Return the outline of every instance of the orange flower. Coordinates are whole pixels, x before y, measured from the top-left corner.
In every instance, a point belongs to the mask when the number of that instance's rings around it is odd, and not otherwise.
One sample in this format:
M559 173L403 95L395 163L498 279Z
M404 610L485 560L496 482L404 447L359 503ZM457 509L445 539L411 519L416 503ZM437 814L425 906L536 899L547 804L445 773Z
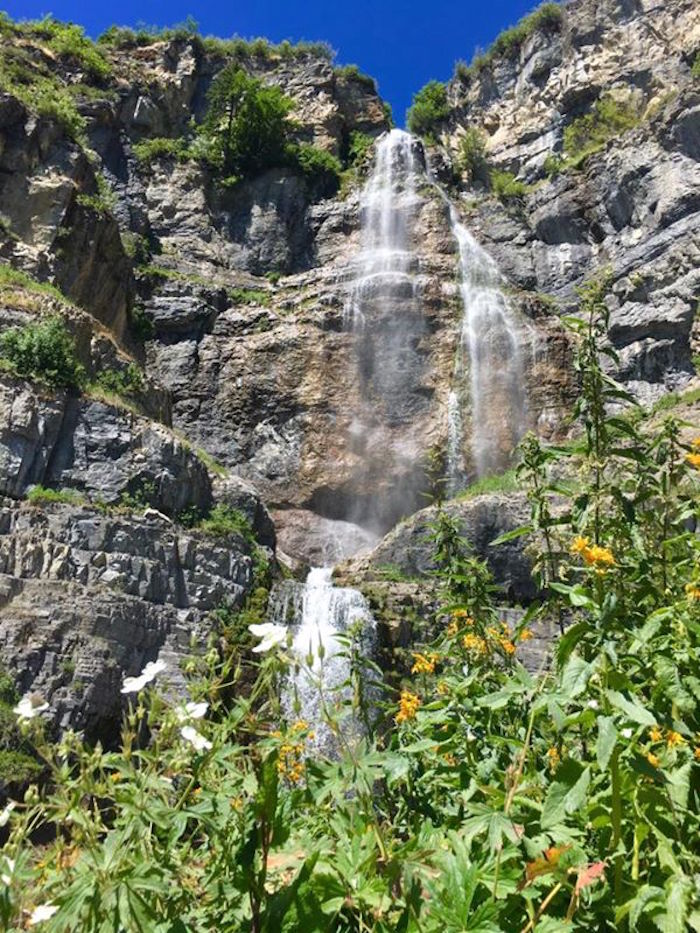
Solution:
M649 734L650 740L653 742L657 742L661 741L663 737L663 733L659 727L655 726L650 729Z
M535 637L533 633L530 629L526 628L520 632L520 641L528 641Z
M462 640L463 645L466 650L479 656L487 655L489 650L487 643L483 638L472 633L467 633Z
M404 689L401 694L399 705L399 710L395 717L395 722L398 724L414 719L421 704L420 697Z
M700 453L687 453L686 455L686 459L695 469L700 469Z

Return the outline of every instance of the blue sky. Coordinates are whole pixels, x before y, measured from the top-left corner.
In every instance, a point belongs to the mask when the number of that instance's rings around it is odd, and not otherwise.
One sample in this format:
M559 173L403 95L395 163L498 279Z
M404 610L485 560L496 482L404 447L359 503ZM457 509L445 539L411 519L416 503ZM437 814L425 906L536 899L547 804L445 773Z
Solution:
M469 60L477 47L485 48L502 29L513 24L536 5L536 0L424 0L420 3L400 0L247 0L241 3L211 2L197 5L190 0L162 0L150 3L127 0L86 3L78 0L0 0L1 7L14 18L34 18L49 12L58 18L79 22L93 38L111 24L132 25L142 22L163 26L182 21L191 13L198 22L202 33L228 37L235 34L248 38L261 35L273 40L324 39L332 45L341 64L355 63L378 80L381 95L391 103L397 124L401 125L413 93L431 78L445 80L451 75L455 61L461 58Z

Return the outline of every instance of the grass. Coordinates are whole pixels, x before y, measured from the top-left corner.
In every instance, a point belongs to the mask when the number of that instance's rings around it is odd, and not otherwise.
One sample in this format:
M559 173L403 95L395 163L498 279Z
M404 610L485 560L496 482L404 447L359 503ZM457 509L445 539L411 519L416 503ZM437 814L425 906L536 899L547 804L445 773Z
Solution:
M472 76L477 75L484 69L492 64L496 57L513 57L518 54L526 40L538 30L547 31L554 31L560 29L562 20L562 8L559 3L549 3L543 4L522 19L515 25L501 32L486 52L476 54L469 65L463 62L458 63L456 69L457 75L464 80L469 80Z
M77 203L86 208L101 216L108 215L113 212L117 205L117 197L104 178L98 171L95 175L96 192L92 193L79 193L76 198Z
M204 449L199 447L194 450L197 457L211 473L219 477L224 477L228 475L229 470Z
M40 282L28 274L5 263L0 263L0 294L7 302L12 296L25 291L39 296L43 296L73 306L72 302L55 286L49 283Z
M133 362L122 369L106 369L99 373L94 381L90 384L90 388L102 389L107 394L125 397L139 395L144 391L146 384L143 371Z
M35 782L43 771L43 766L35 759L21 752L8 750L0 750L0 774L2 781L11 784L23 785Z
M526 195L531 189L529 185L519 180L511 173L507 171L491 170L489 174L491 190L498 199L504 202L520 199Z
M504 494L517 491L518 487L515 469L500 474L496 474L482 477L478 479L456 497L458 501L468 500L482 495L495 494Z
M30 489L26 496L26 501L33 505L39 506L43 506L51 504L66 504L79 505L86 502L85 496L73 489L58 489L50 488L37 484Z
M350 64L334 68L335 76L358 83L366 90L372 93L377 93L377 86L374 78L367 74L362 72L356 64Z
M268 293L261 290L237 287L227 289L230 299L236 304L257 304L265 306L269 304L270 297Z
M147 166L162 159L173 159L179 162L187 161L190 157L189 148L186 141L182 138L155 137L150 139L146 139L134 144L131 149L140 164Z
M198 526L201 531L210 536L223 538L234 534L241 537L250 544L254 545L256 540L251 524L245 515L239 510L224 504L217 504L212 508L207 517L201 520Z

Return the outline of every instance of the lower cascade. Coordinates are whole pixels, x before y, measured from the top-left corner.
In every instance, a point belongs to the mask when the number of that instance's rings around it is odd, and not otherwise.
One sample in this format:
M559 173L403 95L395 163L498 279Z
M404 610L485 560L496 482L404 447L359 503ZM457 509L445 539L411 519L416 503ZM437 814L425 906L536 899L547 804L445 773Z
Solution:
M370 651L374 632L374 621L366 599L358 590L334 586L332 581L333 567L327 566L311 568L304 583L285 581L275 586L270 599L270 620L278 624L291 625L293 637L292 651L299 664L299 670L291 675L284 691L282 701L287 720L301 719L313 724L316 730L315 741L318 747L333 744L329 728L321 724L320 707L324 703L333 709L340 699L339 693L349 678L349 659L338 637L347 634L355 626L360 625L363 648Z

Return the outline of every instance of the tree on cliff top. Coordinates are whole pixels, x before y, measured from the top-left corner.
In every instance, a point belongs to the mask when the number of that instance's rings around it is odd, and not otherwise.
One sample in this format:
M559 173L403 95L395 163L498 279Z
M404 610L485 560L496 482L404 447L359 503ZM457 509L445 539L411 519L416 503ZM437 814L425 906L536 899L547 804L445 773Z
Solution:
M224 68L213 81L208 96L209 106L202 130L207 143L207 158L227 174L249 176L275 165L283 164L291 127L287 118L294 105L292 100L285 96L278 87L265 87L260 80L250 76L233 62Z

